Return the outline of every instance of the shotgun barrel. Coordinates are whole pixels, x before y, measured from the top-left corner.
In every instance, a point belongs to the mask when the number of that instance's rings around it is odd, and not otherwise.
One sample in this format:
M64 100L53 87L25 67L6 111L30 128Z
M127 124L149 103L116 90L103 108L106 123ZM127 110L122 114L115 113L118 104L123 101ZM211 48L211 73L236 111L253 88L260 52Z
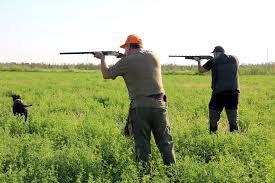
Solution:
M169 57L184 57L186 59L190 59L195 60L195 57L197 57L201 59L207 59L208 60L214 58L212 56L208 55L196 55L198 56L190 55L191 56L183 55L169 55Z
M87 51L89 52L61 52L60 55L73 54L91 54L95 55L97 52L101 52L105 55L108 56L115 56L119 58L125 55L117 51L89 51L91 52Z

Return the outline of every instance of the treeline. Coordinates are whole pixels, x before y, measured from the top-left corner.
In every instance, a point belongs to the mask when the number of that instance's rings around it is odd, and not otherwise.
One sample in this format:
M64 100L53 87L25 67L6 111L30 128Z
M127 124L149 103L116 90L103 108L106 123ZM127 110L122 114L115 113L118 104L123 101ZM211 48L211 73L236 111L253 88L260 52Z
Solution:
M240 75L266 75L275 74L275 62L270 62L272 63L256 64L243 64L239 66L239 71ZM192 74L190 75L198 74L197 71L197 66L195 65L186 66L182 66L171 64L167 65L162 66L163 73L169 75L171 75L176 74L174 75L183 74Z
M36 63L0 63L0 70L3 71L45 71L59 71L57 70L64 71L89 70L98 70L99 68L99 66L98 65L90 64L59 64L61 65L54 64Z
M89 64L65 64L57 65L53 64L37 63L0 63L0 71L19 71L17 72L24 71L32 72L43 71L47 71L74 72L78 72L94 70L99 70L99 65ZM258 75L275 74L275 64L273 61L272 63L256 64L246 64L240 65L239 73L242 75ZM197 74L197 66L195 65L184 66L180 65L170 64L166 64L162 66L162 68L163 74L168 75L178 75L182 74L187 75L192 75Z

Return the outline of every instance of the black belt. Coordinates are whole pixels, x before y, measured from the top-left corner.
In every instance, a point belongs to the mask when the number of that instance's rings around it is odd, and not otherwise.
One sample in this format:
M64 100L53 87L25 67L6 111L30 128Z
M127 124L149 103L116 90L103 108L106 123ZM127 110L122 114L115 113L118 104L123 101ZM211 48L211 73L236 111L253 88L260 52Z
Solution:
M226 90L228 91L223 91L215 94L233 94L240 93L240 91L238 90Z
M164 93L161 93L157 94L153 94L145 97L155 98L153 99L160 100L164 100L166 103L166 95L162 94Z

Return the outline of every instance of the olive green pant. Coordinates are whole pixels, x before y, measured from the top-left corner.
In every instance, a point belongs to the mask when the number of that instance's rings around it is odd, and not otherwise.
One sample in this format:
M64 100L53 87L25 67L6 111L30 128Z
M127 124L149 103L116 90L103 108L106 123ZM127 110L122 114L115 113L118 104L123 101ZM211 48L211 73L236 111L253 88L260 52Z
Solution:
M175 157L174 153L172 136L171 131L169 125L168 117L166 109L158 108L149 108L138 107L131 109L130 113L132 121L133 127L133 131L135 146L137 157L140 161L148 162L148 157L150 153L151 149L150 143L151 131L152 131L154 136L155 142L161 154L164 164L168 165L175 162Z

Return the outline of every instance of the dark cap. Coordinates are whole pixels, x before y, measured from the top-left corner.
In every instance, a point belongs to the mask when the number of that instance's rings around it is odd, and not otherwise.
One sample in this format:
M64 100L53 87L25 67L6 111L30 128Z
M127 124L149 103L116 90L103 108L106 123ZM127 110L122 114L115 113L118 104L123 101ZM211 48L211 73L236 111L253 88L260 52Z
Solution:
M221 52L224 53L225 51L222 46L216 46L212 52L211 53L217 52Z

